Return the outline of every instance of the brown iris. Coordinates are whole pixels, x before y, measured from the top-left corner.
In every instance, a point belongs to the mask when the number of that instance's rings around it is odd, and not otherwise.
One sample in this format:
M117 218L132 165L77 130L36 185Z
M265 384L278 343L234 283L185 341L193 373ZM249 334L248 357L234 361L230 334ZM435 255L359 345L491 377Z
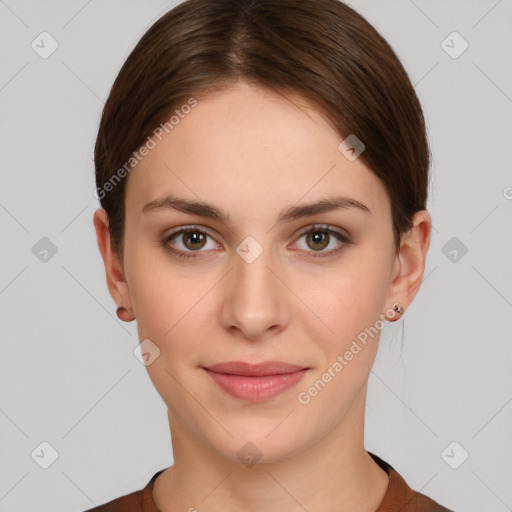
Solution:
M329 236L327 232L320 230L315 230L307 233L306 240L309 246L309 242L312 241L315 245L314 247L310 246L312 248L316 250L320 250L325 248L328 244L329 240Z
M206 239L206 235L195 230L191 230L189 231L185 231L182 233L184 244L188 249L193 250L201 249L205 244Z

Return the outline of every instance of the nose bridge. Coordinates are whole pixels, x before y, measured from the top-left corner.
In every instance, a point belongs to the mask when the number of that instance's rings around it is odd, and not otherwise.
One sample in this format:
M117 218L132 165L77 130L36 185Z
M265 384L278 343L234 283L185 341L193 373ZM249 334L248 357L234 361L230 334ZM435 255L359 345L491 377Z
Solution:
M270 270L273 266L270 251L265 251L253 261L249 262L238 256L238 260L235 265L235 274L237 283L244 289L246 289L254 295L261 293L267 293L272 290L266 289L272 285L275 278Z
M233 263L234 268L230 276L229 296L225 297L224 308L224 320L228 327L236 326L239 330L243 331L246 337L255 338L262 336L268 328L284 325L285 319L285 307L280 282L274 274L280 274L273 256L271 250L263 247L251 237L247 237L237 248Z

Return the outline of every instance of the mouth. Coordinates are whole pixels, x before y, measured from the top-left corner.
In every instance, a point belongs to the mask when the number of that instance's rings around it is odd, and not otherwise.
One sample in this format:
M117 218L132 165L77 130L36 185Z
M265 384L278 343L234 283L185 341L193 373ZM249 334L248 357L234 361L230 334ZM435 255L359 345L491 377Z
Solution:
M297 384L304 376L309 368L290 364L279 361L268 361L256 364L252 364L240 361L231 361L202 368L222 390L234 397L247 401L258 402L267 400L282 393Z

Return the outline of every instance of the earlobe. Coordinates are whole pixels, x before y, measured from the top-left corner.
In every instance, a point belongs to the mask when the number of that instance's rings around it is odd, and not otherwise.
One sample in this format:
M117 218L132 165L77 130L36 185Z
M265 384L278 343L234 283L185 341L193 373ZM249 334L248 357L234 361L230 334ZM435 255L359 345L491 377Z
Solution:
M97 242L104 264L108 289L113 299L117 304L122 305L126 308L131 309L130 297L128 288L118 256L113 249L110 237L108 216L106 212L102 207L95 211L93 221L97 237Z
M123 307L118 307L116 311L116 313L119 319L126 322L129 322L135 319L134 313L131 307L128 311L127 309Z

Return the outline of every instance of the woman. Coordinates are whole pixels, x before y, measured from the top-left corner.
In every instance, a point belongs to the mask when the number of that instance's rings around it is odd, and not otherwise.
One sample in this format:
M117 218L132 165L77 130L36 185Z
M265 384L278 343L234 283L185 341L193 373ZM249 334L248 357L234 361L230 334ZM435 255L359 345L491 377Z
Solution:
M367 384L384 324L401 318L421 286L432 223L426 210L429 152L422 110L408 76L391 48L366 20L338 0L188 0L164 15L146 32L121 69L105 106L95 148L97 194L102 206L93 216L98 242L105 266L108 287L123 321L137 320L142 357L154 385L167 406L175 464L155 474L145 488L93 509L134 511L227 510L447 511L433 500L412 490L392 466L364 448L364 416Z

